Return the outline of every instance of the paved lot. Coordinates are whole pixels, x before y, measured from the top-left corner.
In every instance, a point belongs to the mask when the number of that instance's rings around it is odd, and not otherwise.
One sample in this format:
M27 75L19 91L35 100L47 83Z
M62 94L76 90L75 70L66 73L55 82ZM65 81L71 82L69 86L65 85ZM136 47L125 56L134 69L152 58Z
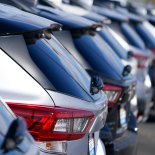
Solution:
M152 114L151 119L146 123L139 125L139 136L138 151L138 155L155 155L155 111L153 111Z

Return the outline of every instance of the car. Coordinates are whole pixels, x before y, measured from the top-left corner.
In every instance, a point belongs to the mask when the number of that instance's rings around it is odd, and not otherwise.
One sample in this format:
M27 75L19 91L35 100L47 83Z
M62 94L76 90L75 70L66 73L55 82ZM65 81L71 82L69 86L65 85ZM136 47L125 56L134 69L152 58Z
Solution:
M131 4L126 6L127 14L131 14L131 12L137 15L133 15L136 16L140 19L141 18L143 18L143 20L137 20L136 24L135 22L134 24L132 20L131 19L131 24L132 24L136 31L144 42L146 47L152 52L153 63L152 63L150 68L149 71L151 79L151 81L153 89L153 94L154 94L154 63L154 43L155 45L154 38L154 23L155 19L152 13L151 12L152 9L147 7L148 6L139 5L133 4L135 3L129 3ZM154 97L155 99L154 95L153 96L153 103L154 101ZM140 16L137 16L138 15Z
M99 131L104 125L107 114L107 98L105 93L101 91L103 83L100 77L96 75L91 78L78 62L72 57L61 44L51 33L52 32L61 30L61 25L57 23L20 10L14 7L3 4L0 4L1 24L2 22L0 33L0 59L1 57L0 66L1 75L0 80L0 93L3 99L14 112L18 116L23 117L27 123L28 130L34 138L40 150L40 155L50 154L55 155L60 154L75 155L92 153L98 150L97 145L99 138Z
M124 111L123 109L128 107L123 106L125 105L123 103L121 109L121 123L118 119L117 121L113 116L113 114L117 115L118 118L120 118L120 114L119 110L120 106L118 106L118 110L116 107L114 111L111 110L111 114L110 115L115 119L111 120L115 123L114 127L118 122L119 129L122 128L123 130L123 132L126 127L127 120L125 120L129 117L126 117L126 113L124 118ZM130 135L133 135L132 140L132 141L135 145L136 141L137 133L135 133L137 128L136 129L136 125L134 126L133 126L132 130L134 130L134 133L129 131L126 132L126 135L128 135L132 136ZM120 88L111 86L112 87L106 86L104 89L104 91L108 92L108 91L112 93L116 89L117 92L119 89L119 92L121 91ZM125 96L129 99L133 95L129 96L127 95L130 91L131 92L134 94L134 90L133 93L131 89L134 89L135 87L132 88L126 91L126 95ZM53 18L58 20L58 15L57 16L55 15L49 14L49 17L53 19ZM77 27L77 30L79 25L81 23L79 22L78 21L79 24L76 23L77 24L69 25L71 26L69 27L74 26L75 30ZM71 19L71 18L70 16L67 22L66 20L66 23L70 21L73 23L72 20L74 21L75 19L75 17ZM82 26L85 30L86 26L88 29L90 25L83 25ZM114 58L115 56L116 60L119 60L118 63L120 60L119 59L114 53ZM44 13L45 16L45 11L43 12L39 12L38 10L38 14L41 15L41 13ZM67 29L67 24L64 24L63 22L64 27ZM55 14L59 12L57 9L55 12ZM86 20L82 20L82 24L86 21ZM94 24L94 22L88 22L87 24L89 23ZM63 17L65 14L63 11L62 13ZM64 18L60 18L59 16L59 20L63 21L61 20ZM116 130L112 132L114 133L112 134L115 134ZM97 27L100 25L94 25L95 27L98 26ZM109 66L113 68L115 66ZM115 71L117 75L117 70L115 70ZM108 77L107 79L104 79L108 81ZM115 86L116 83L113 82ZM111 128L114 126L112 125L110 128ZM111 131L107 132L110 133L111 133ZM122 65L120 62L120 66ZM109 104L113 104L115 103L111 103ZM133 149L133 151L134 151L133 147L131 150ZM69 46L65 47L68 48L68 47ZM106 52L105 56L107 54ZM112 88L113 90L113 91L111 90ZM119 96L120 93L118 93ZM133 146L136 147L136 146L137 145ZM91 26L90 29L91 31ZM123 67L122 70L123 72ZM112 81L114 80L113 78ZM102 134L103 136L103 131ZM126 71L125 69L124 71ZM127 87L126 85L125 87ZM122 72L121 73L122 75ZM110 125L110 122L109 123ZM105 129L104 130L105 132ZM128 141L128 138L127 139Z
M142 118L143 121L146 121L148 119L149 115L150 108L149 108L150 104L148 104L149 106L146 107L145 113L143 116L143 118L140 117L140 112L145 110L140 110L145 107L142 106L142 102L149 103L152 97L153 91L152 92L151 81L148 72L149 66L151 63L150 59L151 55L149 52L143 52L139 49L133 46L128 44L119 34L110 28L108 28L104 27L104 28L100 34L111 46L115 51L121 59L123 63L127 65L127 64L132 66L132 74L137 80L137 90L136 88L137 100L138 104L139 105L135 104L135 99L131 101L131 108L136 118L137 117L140 122ZM141 98L141 94L144 94L145 92L146 96L142 97ZM137 107L137 105L138 106L138 110Z
M143 40L145 44L145 45L152 53L152 57L153 63L152 63L150 68L149 71L151 79L151 82L153 90L153 96L152 100L154 105L155 105L155 94L154 96L155 92L154 94L155 90L155 79L154 81L155 74L154 76L155 66L154 62L155 58L155 43L154 41L155 37L154 30L155 30L154 26L149 23L150 22L145 21L144 22L140 22L142 23L136 25L135 28L136 31L140 36Z
M65 4L61 5L58 6L65 11L80 16L81 16L99 23L103 23L103 27L101 31L99 31L100 36L108 43L120 58L125 65L131 65L132 69L132 73L136 78L140 73L144 74L140 71L139 73L138 69L139 63L142 62L136 59L135 58L135 54L137 59L138 58L137 55L141 55L140 58L143 57L147 59L148 58L148 54L141 51L130 45L113 30L108 26L111 22L110 20L105 17L90 11L90 1L89 5L86 1L84 5L83 3L84 2L71 0L70 2L72 5ZM134 112L134 114L136 118L138 113L136 97L134 97L134 98L131 102L131 107L133 114ZM47 6L52 6L51 1L45 0L40 0L40 4L41 3ZM138 91L136 92L139 92L139 88L143 87L144 83L143 80L140 81L138 76L137 80L139 80L138 83L137 87ZM86 4L88 5L86 8ZM141 87L138 86L140 85Z
M142 121L146 121L147 120L149 116L149 112L152 105L152 101L151 103L153 93L151 81L151 78L149 74L149 68L152 63L152 55L150 51L146 48L145 44L142 39L138 34L134 28L130 25L129 21L131 22L132 20L135 24L137 22L135 21L144 20L141 18L139 18L133 14L127 15L126 11L122 11L121 14L119 9L117 9L109 10L109 9L105 7L101 7L104 9L97 9L99 6L99 1L97 1L93 7L93 10L100 14L104 15L109 18L110 18L112 22L109 25L116 33L124 39L127 43L131 45L135 48L136 46L136 52L137 50L137 49L142 52L140 57L136 57L136 58L139 64L140 63L143 61L144 65L145 63L144 67L137 69L142 71L138 71L138 84L137 88L138 106L138 110L139 110L138 118L141 118L139 116L143 116L142 117ZM146 94L146 96L141 96L141 92L142 93ZM144 59L147 57L143 56L148 54L147 59ZM103 6L101 1L100 0L101 6L99 7ZM146 92L145 93L141 91L143 90ZM133 48L132 51L134 51Z
M100 36L111 46L116 53L122 60L122 62L126 64L130 64L132 67L132 74L134 74L135 78L136 76L138 81L137 90L138 98L139 102L140 102L147 99L149 100L145 102L149 102L152 94L152 90L145 85L144 82L144 78L145 80L146 78L145 83L150 83L150 80L148 75L143 72L148 72L143 69L147 70L149 64L148 60L150 56L148 52L142 52L137 48L128 44L122 37L117 34L117 32L109 27L110 23L110 21L104 16L102 16L93 12L90 12L90 8L89 10L87 10L83 8L89 8L91 6L87 2L85 2L84 6L82 1L76 1L72 0L69 2L73 5L63 4L63 2L61 6L59 2L59 8L60 8L66 12L74 14L103 24L103 26L102 31L99 32ZM49 10L45 6L51 6L54 7L54 2L46 0L40 0L40 3L44 5L44 6L39 5L39 8L43 10ZM135 103L135 98L134 101L132 108L136 118L138 113L137 106ZM140 94L143 93L140 91L144 89L141 88L146 88L148 93L147 92L148 95L144 98L142 98ZM147 119L149 111L147 107L147 112L143 118L144 121L144 119L146 120ZM144 63L145 59L146 61L144 66L143 68L140 63ZM144 76L147 76L143 78L140 78ZM86 7L86 3L87 4L89 5ZM132 57L131 55L132 52ZM142 67L138 67L139 66L140 66Z
M133 12L142 16L147 20L154 26L155 26L155 19L154 15L151 14L150 12L150 15L148 11L148 15L146 12L146 14L142 14L140 10L141 10L141 8L136 8L138 7L134 8L136 7L132 5L128 8L130 12L132 10L134 9L135 11ZM149 71L151 79L151 81L153 89L153 91L155 86L155 82L154 80L155 76L154 72L155 70L154 59L154 55L153 57L153 62L151 66ZM144 37L144 43L146 39L145 38L147 35L147 33L150 33L152 34L154 30L153 29L154 29L151 25L147 23L148 30L146 30L142 33L144 33L142 37L143 39ZM155 101L154 103L155 99L155 97L153 94L153 100L154 104L153 107L155 107ZM149 40L153 40L152 39L154 40L152 35L148 36L150 37ZM150 50L153 52L153 56L154 54L154 48ZM147 10L145 8L142 8L143 11L143 9L147 12ZM150 30L151 28L152 30L153 31L149 32ZM152 44L154 44L153 42ZM154 95L154 92L153 93Z
M139 34L140 38L144 43L144 45L148 50L148 51L152 52L151 58L152 63L150 63L149 72L149 76L150 76L153 95L151 95L152 101L150 101L149 108L149 109L146 107L147 110L146 115L148 119L149 110L152 106L152 103L154 103L154 47L155 43L154 40L154 36L153 31L154 33L154 27L146 20L148 20L147 17L143 16L139 16L130 12L132 10L129 8L127 8L126 14L130 19L130 24L133 30L138 34ZM128 37L132 38L130 34L131 30L128 29L124 27L122 30L124 31ZM148 16L149 19L152 20L154 19ZM140 110L143 111L145 110ZM146 118L145 120L147 120ZM119 10L120 12L120 9Z
M134 74L134 76L137 72L137 61L133 60L133 58L131 62L128 58L128 52L131 56L131 53L129 47L128 49L129 45L127 45L127 50L122 47L123 46L119 43L122 39L120 40L121 37L120 36L117 42L117 36L116 39L113 37L110 31L114 31L108 27L108 25L111 21L104 16L102 16L91 11L90 10L90 3L84 2L85 3L83 6L83 1L81 4L81 1L75 1L73 0L69 3L73 5L69 5L68 6L69 2L65 2L68 4L60 3L59 2L59 6L56 2L58 1L51 2L53 1L43 0L41 0L39 1L41 5L37 6L41 9L46 9L46 6L50 6L54 8L56 5L64 11L78 16L84 17L84 18L92 20L96 22L101 23L101 25L103 25L102 31L99 32L99 33L104 40L113 48L114 46L114 49L113 49L120 58L124 60L121 61L127 65L127 64L131 65L132 69L132 74ZM137 100L136 95L131 102L131 108L134 114L136 118L138 113L137 104ZM105 40L104 35L106 35L107 36ZM126 62L127 58L130 62ZM107 37L109 37L108 41L107 42ZM125 46L127 44L126 42ZM87 7L85 6L88 5ZM48 11L48 8L47 9Z
M122 79L118 79L123 73L123 67L125 72L126 68L121 64L121 61L108 45L104 42L98 34L93 35L92 37L90 33L85 34L81 34L77 38L76 33L76 31L71 33L71 36L70 33L64 30L65 31L53 33L62 43L74 56L84 66L86 70L91 71L92 70L98 73L102 77L105 84L103 91L107 92L109 99L109 113L107 118L107 122L108 128L109 129L108 133L112 133L112 137L114 138L110 139L111 137L105 138L105 129L101 130L100 134L101 138L105 143L107 154L109 154L109 151L113 150L113 146L109 148L108 144L111 143L115 145L117 145L115 143L117 140L117 135L120 139L120 141L129 143L128 144L129 147L131 143L127 142L128 138L131 139L128 136L129 133L133 134L133 139L132 144L134 142L135 146L130 149L133 150L136 148L136 132L131 132L128 130L126 130L128 125L127 124L126 120L131 119L127 116L130 112L130 110L126 107L128 102L129 102L134 95L135 89L135 84L132 79L127 76L122 77ZM110 97L110 93L114 92L118 92L117 94L121 93L122 95L115 100L116 99ZM122 102L117 99L119 99L124 96L128 97L123 101ZM123 138L122 134L125 133L127 137L126 140L122 139ZM136 124L133 128L133 130L137 129ZM126 109L125 115L123 115L124 109ZM111 59L113 60L113 63L110 63ZM131 96L127 93L131 92ZM122 72L118 69L121 69L122 67ZM133 154L135 153L134 151Z
M152 11L154 6L153 5L149 6L137 3L129 3L129 4L124 7L128 10L128 11L141 16L145 19L148 20L153 26L155 23L155 18Z
M39 14L49 19L54 20L64 25L64 29L60 32L55 32L53 33L56 37L65 47L83 66L90 74L98 73L103 78L105 85L103 89L106 93L111 93L115 91L118 92L122 92L123 96L125 97L123 102L120 106L120 101L116 100L114 101L109 100L109 112L107 121L108 129L108 135L107 133L107 129L103 128L100 134L101 138L106 145L106 151L108 154L112 151L116 149L121 153L122 151L130 149L130 150L134 155L136 151L137 131L136 121L132 122L129 121L130 130L126 130L127 124L127 119L132 120L127 116L130 112L126 103L133 97L135 90L135 82L130 76L128 72L125 68L118 57L115 53L103 40L96 31L101 24L96 24L92 20L90 25L90 19L89 21L85 19L70 15L67 13L48 7L43 7L39 5L39 7L41 10ZM117 140L118 136L122 143L127 143L127 145L121 149L122 145L115 148L117 145ZM125 72L127 71L126 75L123 78L123 69ZM110 63L111 60L107 58L110 56L114 63ZM126 139L122 136L124 132L126 136ZM123 110L123 109L127 109L127 113ZM130 115L133 119L134 121L134 116ZM131 95L127 96L130 91ZM94 26L97 28L93 30ZM118 104L117 107L113 105ZM133 125L131 130L131 124ZM111 135L114 137L111 139Z
M27 131L25 122L20 118L16 118L15 114L14 114L8 106L1 99L0 102L0 121L1 125L0 130L0 154L3 155L18 155L16 154L23 155L28 155L30 154L35 155L39 155L39 153L38 148L37 148L33 139Z
M64 11L70 13L87 18L96 22L102 23L103 25L102 31L99 32L100 36L109 44L120 58L125 65L131 65L132 69L132 73L137 79L138 80L137 85L137 91L138 101L139 103L144 100L149 100L145 102L149 102L152 95L152 90L148 84L150 84L150 79L148 75L146 75L144 69L147 70L149 62L148 61L150 55L146 52L142 52L137 48L130 45L113 30L109 27L110 21L105 17L90 11L90 5L88 3L88 6L86 7L87 1L83 6L83 2L71 0L69 4L73 4L68 6L69 2L66 2L66 4L59 5L59 9L60 8ZM138 112L137 104L137 100L136 95L131 102L131 107L132 111L134 114L138 119L138 121L145 120L148 118L149 110L149 108L146 109L145 116L144 114L142 118L139 111ZM40 0L40 3L44 5L43 6L39 5L39 8L44 10L45 9L49 10L44 6L51 6L53 7L57 4L54 5L54 2L46 0ZM144 89L145 92L144 88L146 88L147 95L141 98L141 94ZM143 78L141 78L145 75L145 84ZM146 61L145 65L140 65L145 62L143 61ZM138 106L140 110L141 112L141 108ZM89 8L88 10L84 9Z

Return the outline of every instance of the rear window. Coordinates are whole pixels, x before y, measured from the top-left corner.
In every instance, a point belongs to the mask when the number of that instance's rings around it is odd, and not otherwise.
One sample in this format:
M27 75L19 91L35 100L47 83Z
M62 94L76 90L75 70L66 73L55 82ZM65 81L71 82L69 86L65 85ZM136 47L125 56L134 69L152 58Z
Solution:
M141 49L145 49L145 45L143 41L136 32L130 25L126 23L122 23L120 28L121 28L122 33L126 36L127 39L130 44L137 47Z
M116 31L125 41L132 45L141 49L145 49L145 45L142 39L141 38L133 28L127 23L123 23L119 24L117 23L113 23L109 26Z
M144 22L136 25L136 29L139 34L143 40L146 44L147 47L151 48L155 48L155 29L151 24L147 22Z
M120 41L123 40L120 36L115 33L111 28L105 27L100 32L101 37L110 45L120 58L125 59L127 59L127 52L123 46L126 45L125 42L126 41L122 42Z
M38 67L46 77L52 85L53 86L47 89L51 89L54 90L68 94L86 100L90 100L90 98L88 94L87 94L90 90L90 82L91 80L89 76L85 73L85 75L80 73L80 71L78 67L76 68L69 58L69 57L62 55L58 52L56 51L58 50L56 47L54 48L49 45L48 41L44 40L38 40L35 44L29 45L27 45L28 50L30 55L32 59ZM55 44L53 39L52 41L53 45L56 45L56 42Z
M121 75L122 77L122 71L123 73L124 66L121 62L120 59L108 44L97 34L95 36L85 35L84 35L79 38L74 38L74 42L77 48L80 52L81 54L87 61L92 68L97 71L104 75L106 77L111 79L120 80Z
M4 51L8 54L27 72L39 83L46 89L47 89L63 93L72 96L85 100L90 101L94 100L99 98L100 94L100 93L93 95L90 94L90 87L91 79L90 77L83 68L73 61L70 56L66 54L67 52L58 42L54 37L50 41L42 39L43 40L38 40L33 44L26 45L24 38L20 35L15 36L1 37L0 41L0 45Z

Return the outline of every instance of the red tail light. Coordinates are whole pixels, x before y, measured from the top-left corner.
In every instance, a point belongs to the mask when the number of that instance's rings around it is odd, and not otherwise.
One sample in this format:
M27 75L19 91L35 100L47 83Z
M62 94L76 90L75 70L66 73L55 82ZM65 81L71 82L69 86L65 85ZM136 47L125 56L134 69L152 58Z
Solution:
M108 99L108 106L110 107L115 105L121 96L122 92L122 88L116 86L110 85L105 84L103 88L104 93L107 95Z
M133 54L133 57L138 60L138 66L136 67L141 68L145 68L148 57L144 56L140 54Z
M94 116L92 112L80 110L64 108L56 107L48 107L35 105L31 105L12 103L9 102L7 103L14 112L17 115L24 118L27 123L27 126L29 131L32 135L36 141L42 141L40 142L47 141L60 141L65 140L69 141L70 140L74 140L82 138L89 130L93 122L94 118Z
M150 49L153 54L153 62L155 62L155 49Z
M155 49L149 49L151 50L154 55L155 53Z

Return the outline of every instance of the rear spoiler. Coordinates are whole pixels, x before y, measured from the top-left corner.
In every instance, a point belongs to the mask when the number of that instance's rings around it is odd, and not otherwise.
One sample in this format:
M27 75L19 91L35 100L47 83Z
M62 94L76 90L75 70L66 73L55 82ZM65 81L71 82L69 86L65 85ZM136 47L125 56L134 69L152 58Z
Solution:
M54 31L60 31L61 29L61 24L52 21L35 15L33 14L28 13L20 10L14 7L8 5L2 4L0 4L1 11L0 12L0 22L1 26L0 31L0 36L14 35L23 34L31 32L36 32L44 30L47 30L51 32Z
M98 32L102 30L103 26L103 24L101 23L96 23L98 24L94 24L90 26L82 28L70 29L71 32L74 37L80 37L82 35L88 34L93 36Z
M61 25L57 24L53 24L49 27L45 28L34 31L27 32L23 33L23 35L27 44L31 44L35 43L38 39L40 39L44 38L49 40L49 38L50 40L52 36L52 32L57 31L61 31L62 29Z

